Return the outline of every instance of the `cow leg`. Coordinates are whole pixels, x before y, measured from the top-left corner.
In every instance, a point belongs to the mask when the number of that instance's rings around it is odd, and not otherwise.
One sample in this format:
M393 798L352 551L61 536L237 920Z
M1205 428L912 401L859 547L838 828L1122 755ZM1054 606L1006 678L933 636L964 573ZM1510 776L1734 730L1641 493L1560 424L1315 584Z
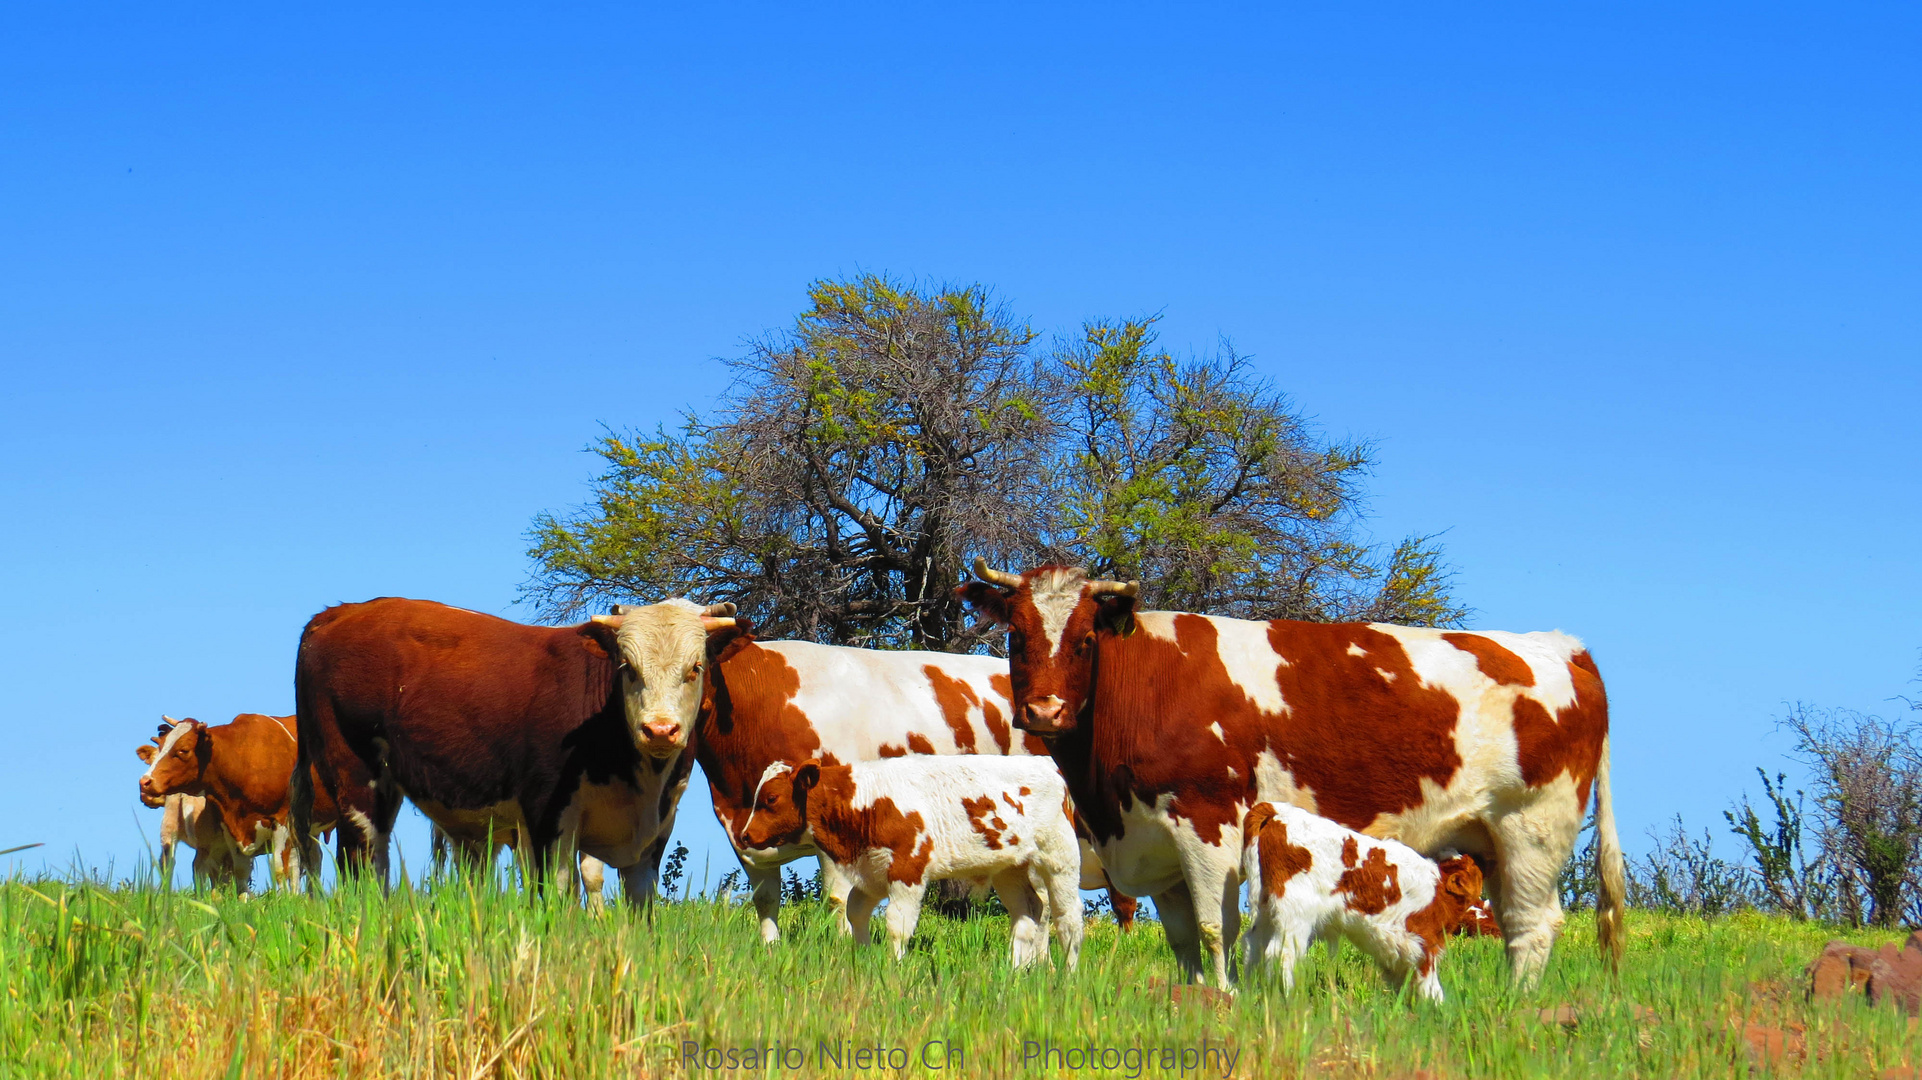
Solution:
M1011 965L1017 969L1047 957L1045 934L1039 918L1044 914L1042 900L1029 881L1026 869L1016 868L997 874L992 880L992 886L1009 913L1011 928Z
M771 944L780 940L777 917L781 904L781 870L780 866L772 867L750 866L744 863L743 868L751 887L751 896L759 919L762 942Z
M871 915L883 896L855 888L848 895L846 903L847 917L850 923L853 939L856 944L868 944L871 940Z
M1194 902L1186 883L1182 882L1154 896L1157 914L1163 926L1164 933L1184 978L1191 981L1200 978L1202 970L1199 929L1196 922Z
M849 895L853 888L853 881L829 859L818 858L822 878L823 894L833 914L836 927L845 936L854 934L846 909Z
M648 912L655 900L658 885L659 869L665 853L668 837L664 832L644 853L640 861L619 871L623 886L624 901L633 911Z
M599 913L605 909L604 894L606 865L591 856L582 854L579 861L579 874L585 894L585 905L590 912Z
M1572 796L1560 800L1546 793L1529 808L1503 816L1492 828L1497 848L1501 925L1511 964L1512 977L1517 984L1531 988L1542 975L1564 919L1560 901L1560 873L1572 851L1581 820Z
M888 909L885 915L885 923L892 953L897 961L904 958L908 943L918 923L918 919L926 890L926 884L914 885L895 883L889 887Z
M1180 855L1197 925L1200 950L1197 959L1211 964L1216 987L1226 990L1232 987L1231 952L1239 930L1239 830L1234 830L1231 843L1229 830L1223 830L1223 843L1207 844L1190 835L1179 837Z

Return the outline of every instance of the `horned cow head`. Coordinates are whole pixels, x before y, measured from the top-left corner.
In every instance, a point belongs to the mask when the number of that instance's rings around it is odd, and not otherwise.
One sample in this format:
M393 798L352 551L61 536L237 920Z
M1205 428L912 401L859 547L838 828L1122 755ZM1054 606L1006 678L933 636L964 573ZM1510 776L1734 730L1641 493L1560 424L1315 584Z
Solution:
M155 739L137 748L137 756L149 766L139 779L139 793L142 804L154 809L163 805L167 796L175 793L198 794L204 785L204 773L211 756L212 741L207 734L207 725L195 719L176 720L164 716Z
M976 580L959 587L957 595L985 617L1008 627L1007 643L1017 728L1044 737L1074 730L1092 697L1097 637L1105 633L1128 632L1141 583L1092 579L1079 567L1043 566L1018 575L990 568L982 558L975 559Z
M680 598L643 606L617 605L610 615L595 617L595 622L614 627L625 713L635 747L649 757L661 761L686 748L703 698L710 659L723 643L745 629L734 617L735 605L724 603L704 607Z

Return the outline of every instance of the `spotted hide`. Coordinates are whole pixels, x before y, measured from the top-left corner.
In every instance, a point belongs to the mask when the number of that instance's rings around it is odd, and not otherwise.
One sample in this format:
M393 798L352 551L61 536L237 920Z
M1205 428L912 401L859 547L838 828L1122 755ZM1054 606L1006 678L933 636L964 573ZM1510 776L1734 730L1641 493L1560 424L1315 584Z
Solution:
M1492 861L1491 896L1517 980L1532 983L1544 966L1562 922L1557 878L1574 845L1592 787L1598 815L1599 929L1605 956L1620 954L1623 867L1608 794L1608 707L1598 670L1580 642L1562 633L1466 633L1378 624L1257 621L1135 609L1139 584L1090 580L1081 569L1046 566L1018 576L976 565L980 580L959 590L976 609L1007 626L1016 726L1045 739L1115 886L1134 895L1154 895L1165 932L1186 972L1226 985L1238 921L1242 816L1257 802L1289 803L1374 837L1396 839L1427 855L1450 849Z
M1077 964L1083 929L1079 895L1080 853L1060 775L1046 759L961 755L907 757L842 765L778 762L764 770L738 840L745 849L763 849L809 841L850 887L846 908L856 941L868 941L870 916L881 900L888 900L885 927L896 959L903 957L929 883L948 878L995 889L1012 918L1012 965L1019 967L1048 959L1048 926L1060 936L1070 970Z
M1278 965L1285 988L1293 990L1293 967L1317 936L1336 948L1344 937L1374 959L1392 984L1413 979L1420 996L1436 1003L1444 999L1437 966L1452 930L1468 919L1467 910L1481 895L1482 875L1474 860L1458 855L1436 864L1400 842L1370 838L1294 806L1259 803L1246 815L1243 831L1243 875L1249 884L1254 921L1246 941L1246 965L1250 973L1266 961Z
M312 761L324 792L340 802L342 822L337 858L343 872L373 871L385 883L388 837L402 797L410 798L469 860L511 835L541 882L551 873L562 891L573 890L576 855L582 852L620 870L629 901L642 905L652 898L658 863L692 764L686 749L705 688L709 655L735 632L734 621L682 600L635 608L572 627L536 627L426 601L386 598L330 608L311 619L302 637L295 677L301 756ZM296 784L296 815L304 793Z
M1045 755L1042 742L1013 729L1007 663L996 658L927 652L870 650L791 641L761 642L742 634L717 656L694 747L709 786L717 819L733 844L749 882L764 941L779 940L780 865L819 852L805 840L761 848L743 846L739 838L766 769L777 762L815 760L832 766L916 755ZM823 863L830 902L844 905L849 884ZM1084 867L1083 887L1105 886L1099 862L1090 849ZM1135 909L1130 898L1116 894L1116 914L1125 925Z

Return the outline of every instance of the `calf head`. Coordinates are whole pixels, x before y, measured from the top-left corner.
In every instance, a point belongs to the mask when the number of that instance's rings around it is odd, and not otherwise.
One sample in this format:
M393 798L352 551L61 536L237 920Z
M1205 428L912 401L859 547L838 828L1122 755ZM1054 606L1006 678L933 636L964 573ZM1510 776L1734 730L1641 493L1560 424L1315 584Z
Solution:
M194 719L174 720L165 716L154 745L142 745L137 755L150 766L138 781L142 804L151 807L163 806L167 796L175 793L200 794L205 785L204 774L211 756L212 744L206 725Z
M1477 911L1482 899L1483 877L1480 867L1474 859L1464 855L1456 855L1442 860L1437 864L1441 874L1437 889L1436 904L1440 906L1443 926L1451 932L1474 932L1478 922Z
M984 616L1009 628L1007 641L1016 727L1044 738L1075 730L1091 703L1100 636L1129 633L1140 583L1090 579L1080 567L1044 566L1019 575L992 569L979 557L974 565L978 580L957 588L957 595Z
M807 827L807 801L809 792L820 782L821 764L816 759L797 764L777 761L765 770L756 791L751 811L737 838L741 848L755 850L772 849L799 842Z
M701 607L681 598L656 605L617 607L613 615L596 617L595 621L615 627L625 714L635 747L651 759L663 760L686 748L705 692L708 663L721 646L745 628L737 626L732 603Z

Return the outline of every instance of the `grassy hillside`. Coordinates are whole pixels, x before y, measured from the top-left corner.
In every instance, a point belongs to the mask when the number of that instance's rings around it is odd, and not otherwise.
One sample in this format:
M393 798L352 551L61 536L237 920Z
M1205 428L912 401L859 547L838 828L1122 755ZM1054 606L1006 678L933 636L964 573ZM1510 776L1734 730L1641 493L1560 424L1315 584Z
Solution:
M1171 1076L1235 1076L1406 1077L1421 1069L1447 1077L1750 1076L1750 1038L1783 1046L1777 1073L1857 1078L1922 1059L1915 1030L1901 1017L1857 1003L1807 1005L1798 991L1800 968L1835 931L1749 915L1708 922L1631 913L1629 959L1618 983L1601 973L1590 919L1573 918L1541 990L1511 994L1497 942L1461 941L1445 960L1446 1006L1426 1009L1399 1000L1352 948L1330 971L1319 952L1302 967L1304 987L1288 998L1274 985L1245 985L1233 1000L1187 990L1171 1001L1172 962L1155 924L1122 935L1105 919L1093 921L1079 972L1009 973L1005 920L950 921L928 912L908 961L896 966L875 946L856 948L832 933L825 908L812 903L783 911L788 941L771 949L757 943L747 908L699 901L657 907L652 926L618 908L603 916L454 882L427 891L346 889L320 899L276 895L249 901L44 880L0 884L0 1077L638 1077L680 1074L681 1043L785 1050L787 1063L736 1075ZM1088 1067L1077 1057L1023 1059L1025 1042L1116 1050ZM901 1048L907 1069L858 1067L859 1047ZM1179 1056L1126 1054L1148 1048L1190 1049L1185 1073ZM842 1066L821 1058L822 1042L841 1049Z

